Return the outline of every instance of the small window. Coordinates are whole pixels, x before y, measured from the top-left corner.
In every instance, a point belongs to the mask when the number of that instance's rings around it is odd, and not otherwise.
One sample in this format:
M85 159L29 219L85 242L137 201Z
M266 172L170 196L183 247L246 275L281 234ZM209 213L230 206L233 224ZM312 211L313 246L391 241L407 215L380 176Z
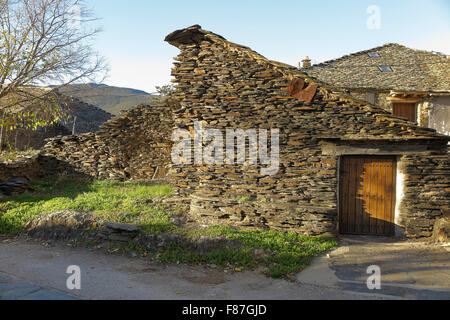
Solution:
M370 92L366 94L366 101L370 103L375 105L376 103L376 94L374 93L370 93Z
M378 67L381 72L393 72L392 68L388 66L380 66Z
M406 118L411 122L416 122L417 120L417 108L415 103L394 103L393 106L393 115L401 117Z
M379 57L381 56L377 53L368 53L368 56L371 57Z

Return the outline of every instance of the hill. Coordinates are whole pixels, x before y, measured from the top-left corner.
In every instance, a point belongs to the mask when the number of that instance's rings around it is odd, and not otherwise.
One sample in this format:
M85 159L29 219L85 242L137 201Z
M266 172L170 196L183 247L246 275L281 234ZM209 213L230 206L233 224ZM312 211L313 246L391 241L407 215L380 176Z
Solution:
M80 134L97 132L102 124L114 117L109 113L98 107L89 104L76 98L61 94L55 91L44 88L32 87L22 87L21 92L27 92L31 95L45 97L45 101L38 99L20 102L20 104L11 104L11 101L17 101L21 96L17 94L13 94L6 98L0 99L0 115L4 118L8 119L8 125L2 125L0 132L0 145L2 151L12 147L16 150L25 150L29 148L40 149L45 143L45 139L54 137L60 135ZM56 124L38 125L37 129L30 126L31 119L51 119L55 116L59 116L59 120ZM54 115L45 110L52 109L56 106L60 108ZM31 112L31 117L27 114Z
M96 106L112 114L117 115L123 110L127 110L139 104L148 104L154 95L147 93L147 92L130 88L115 87L102 84L74 84L60 89L61 93L71 96L89 104Z

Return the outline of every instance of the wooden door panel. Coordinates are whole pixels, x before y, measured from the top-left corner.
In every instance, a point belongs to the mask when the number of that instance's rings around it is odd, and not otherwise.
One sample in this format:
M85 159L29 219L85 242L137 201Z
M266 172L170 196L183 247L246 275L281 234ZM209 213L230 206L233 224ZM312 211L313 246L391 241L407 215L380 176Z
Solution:
M349 188L350 179L348 178L348 174L350 171L350 163L348 162L344 162L343 166L344 174L345 178L342 181L342 187L341 189L343 193L349 194L350 189ZM342 232L346 233L349 232L347 226L348 228L348 221L349 219L348 214L348 210L346 210L342 212L342 225L341 223ZM348 208L348 201L349 197L344 197L342 200L342 205L344 208Z
M394 186L396 172L394 170L396 169L395 162L391 163L388 163L387 168L386 180L386 184L387 188L393 190L393 191L386 194L386 220L392 222L386 225L386 229L387 228L386 232L389 234L395 234L395 226L394 228L395 216L394 214L395 210L395 194L392 192L395 192L395 184ZM390 173L392 170L392 174Z
M394 231L395 171L395 159L387 157L345 157L342 162L340 200L340 233L361 234L393 235Z
M360 183L361 185L361 179L357 178L363 176L363 159L357 159L356 168L356 183L360 185L356 185L357 192L356 190L355 211L355 223L354 232L357 233L362 233L363 231L363 215L359 214L359 212L363 211L364 192L363 194L362 190Z
M416 104L414 103L394 103L393 108L393 115L405 118L412 122L416 122L417 121L416 110Z

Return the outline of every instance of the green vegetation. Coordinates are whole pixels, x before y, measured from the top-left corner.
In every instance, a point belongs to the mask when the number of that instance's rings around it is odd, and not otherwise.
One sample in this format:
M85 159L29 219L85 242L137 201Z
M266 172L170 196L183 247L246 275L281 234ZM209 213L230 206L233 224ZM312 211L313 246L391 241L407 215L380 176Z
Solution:
M238 203L243 203L252 201L252 198L247 196L244 196L238 199Z
M314 256L334 248L338 244L333 240L270 230L237 230L227 227L214 227L204 230L196 230L177 227L171 220L177 213L170 208L156 201L150 204L135 200L160 198L171 195L173 191L170 186L140 182L127 182L91 181L71 179L56 180L48 179L32 183L33 193L20 195L0 200L0 235L15 236L22 230L27 221L40 214L55 212L68 209L90 211L109 222L133 223L143 227L143 232L147 234L164 233L174 233L185 236L186 242L168 245L153 252L149 252L144 248L131 243L127 244L113 243L110 247L109 252L130 252L143 257L148 256L167 263L210 264L238 271L263 267L266 274L274 278L289 277L306 266ZM242 246L235 248L223 247L209 253L201 255L190 250L189 241L200 236L217 237L238 241Z
M31 2L27 0L0 0L0 139L0 146L3 150L5 142L17 146L18 135L30 134L37 129L53 125L68 117L54 91L40 88L35 85L46 83L57 83L61 85L97 78L101 79L107 74L108 68L103 58L97 55L92 47L96 35L101 31L90 23L97 20L80 0L36 0ZM70 14L61 14L76 6L79 11L79 15L84 17L85 28L74 28L70 26L73 19Z
M19 157L31 157L35 156L39 154L39 150L28 149L28 150L23 151L19 151L15 149L11 146L9 146L9 149L4 151L0 152L0 162L7 162L11 161L12 162L17 161Z
M91 211L96 215L110 221L124 223L133 223L144 227L145 232L170 232L174 227L170 220L173 213L166 210L163 205L155 206L150 206L132 201L137 199L160 198L172 194L172 187L165 185L151 185L144 183L126 183L103 181L72 180L68 179L56 180L48 179L41 181L33 182L32 187L35 191L30 194L17 195L0 201L0 234L11 236L17 235L28 221L39 214L56 212L64 210L76 210Z
M338 244L334 240L316 237L310 237L297 234L271 230L237 230L227 227L216 226L205 230L196 230L187 232L189 236L194 237L199 235L215 237L223 237L229 240L236 240L243 244L242 248L236 249L222 248L204 256L197 255L189 252L182 246L174 246L166 248L160 253L159 259L167 262L190 263L208 263L223 267L228 266L232 266L238 269L247 268L252 269L258 266L264 266L267 274L274 278L289 277L290 274L296 273L309 264L310 260L317 255L335 248Z

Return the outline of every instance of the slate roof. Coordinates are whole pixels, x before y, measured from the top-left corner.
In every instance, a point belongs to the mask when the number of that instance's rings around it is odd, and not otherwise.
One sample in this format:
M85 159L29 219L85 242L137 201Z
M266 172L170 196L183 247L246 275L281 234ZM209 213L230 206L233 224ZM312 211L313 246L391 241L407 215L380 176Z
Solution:
M395 43L391 43L372 49L358 52L319 64L303 70L312 76L326 83L340 88L355 89L374 89L421 92L450 92L450 56L442 53L424 51L413 49ZM378 67L390 67L393 71L383 72Z

